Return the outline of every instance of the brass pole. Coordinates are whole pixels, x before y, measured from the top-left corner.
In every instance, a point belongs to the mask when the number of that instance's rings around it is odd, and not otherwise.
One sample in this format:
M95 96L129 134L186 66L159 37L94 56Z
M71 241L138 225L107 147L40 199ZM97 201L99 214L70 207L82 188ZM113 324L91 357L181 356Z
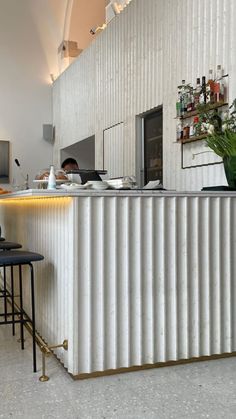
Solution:
M46 370L45 359L46 355L44 351L42 351L42 376L39 377L39 381L44 382L45 382L49 380L49 378L46 374Z
M42 382L48 381L49 379L49 378L46 374L46 356L49 356L54 353L50 350L58 348L63 347L64 350L68 350L68 340L64 340L62 344L55 345L51 346L48 347L49 352L46 352L44 348L41 348L42 354L42 376L39 377L39 380Z

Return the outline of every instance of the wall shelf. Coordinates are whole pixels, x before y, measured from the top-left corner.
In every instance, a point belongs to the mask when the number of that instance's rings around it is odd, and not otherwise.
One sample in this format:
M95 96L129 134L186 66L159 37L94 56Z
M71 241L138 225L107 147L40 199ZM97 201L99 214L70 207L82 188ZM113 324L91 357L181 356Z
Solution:
M218 97L222 98L222 100L215 103L206 102L211 97L209 92L201 86L201 96L204 92L205 103L196 103L196 109L192 111L186 111L174 118L178 120L177 133L177 137L175 143L181 144L181 169L191 169L191 168L207 166L218 164L222 164L222 160L218 156L214 155L214 152L207 147L206 140L209 134L203 124L206 116L206 121L209 121L209 116L213 116L219 112L219 119L221 116L221 112L229 109L228 101L224 90L224 94L220 96L220 90ZM184 90L179 91L180 108L183 109L183 100L184 102L184 106L187 106L189 101L189 96L185 98L184 94L188 95L192 92ZM189 136L190 133L193 134L192 129L195 131L195 135ZM179 114L179 106L175 106ZM215 97L215 93L219 93L214 90L214 99ZM210 157L201 157L201 155L206 156ZM211 154L205 154L207 153L213 153ZM211 91L212 87L210 86Z
M203 134L196 136L190 137L186 139L181 139L176 141L179 143L185 144L188 143L195 141L198 141L206 138L207 137L207 133L203 133Z
M185 112L183 116L177 117L177 119L181 119L181 120L190 118L196 116L200 113L200 110L196 110L189 112ZM217 109L228 105L228 103L226 102L220 102L213 104L209 104L206 109L207 111Z
M177 139L177 141L175 142L182 144L190 143L194 141L197 141L202 140L207 137L207 133L203 133L203 134L196 136L191 137L184 139ZM186 113L180 117L177 118L180 120L184 120L189 119L200 114L200 110L196 110L191 112ZM228 103L226 102L220 102L218 103L217 103L210 105L207 106L206 111L210 111L216 109L226 106L228 106Z

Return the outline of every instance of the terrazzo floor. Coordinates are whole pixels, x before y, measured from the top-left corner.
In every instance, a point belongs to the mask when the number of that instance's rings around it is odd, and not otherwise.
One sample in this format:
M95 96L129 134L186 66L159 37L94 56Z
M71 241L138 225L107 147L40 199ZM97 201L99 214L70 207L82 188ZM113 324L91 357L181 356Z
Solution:
M34 374L32 370L31 337L26 332L26 349L22 351L16 337L12 337L10 326L0 326L0 418L22 418L37 419L42 418L85 419L89 418L104 419L112 418L123 419L150 419L189 418L236 419L236 358L230 358L142 371L84 380L74 381L54 357L47 358L47 371L50 377L48 382L42 383L38 380L41 373L41 357L38 351L38 372Z

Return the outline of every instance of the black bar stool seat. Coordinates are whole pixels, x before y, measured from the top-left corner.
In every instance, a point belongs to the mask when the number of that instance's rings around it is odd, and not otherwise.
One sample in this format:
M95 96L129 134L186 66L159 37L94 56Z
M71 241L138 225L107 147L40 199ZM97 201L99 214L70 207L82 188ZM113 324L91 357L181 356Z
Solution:
M0 252L0 266L4 266L19 265L29 264L30 262L43 260L44 258L45 257L40 254L28 251L20 250L21 251L13 250L12 251L8 251Z
M24 341L23 326L25 322L30 322L32 325L33 349L33 371L36 372L36 344L35 331L36 333L35 324L35 309L34 286L34 271L33 267L32 262L40 261L44 259L42 255L37 253L21 250L4 250L0 251L0 267L6 268L7 267L11 267L11 290L7 295L11 297L12 311L12 320L4 319L4 321L0 321L0 325L3 324L11 324L15 327L15 323L20 323L21 348L24 349ZM31 313L32 319L30 319L25 312L23 308L23 298L22 275L22 265L28 265L30 268L31 296ZM13 266L19 266L19 286L20 308L17 312L15 309L14 304L14 285L13 270ZM16 315L21 318L18 320L14 319ZM28 318L26 319L24 318L24 314Z
M2 241L1 243L0 241L0 250L9 250L22 248L22 245L18 243L10 242L6 241Z

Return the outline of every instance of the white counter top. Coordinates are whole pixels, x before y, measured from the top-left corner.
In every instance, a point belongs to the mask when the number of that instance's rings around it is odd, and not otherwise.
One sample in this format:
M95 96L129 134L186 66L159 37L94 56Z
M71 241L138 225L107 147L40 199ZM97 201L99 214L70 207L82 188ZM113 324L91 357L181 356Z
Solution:
M71 191L58 189L54 191L45 189L28 189L30 190L25 190L13 192L9 194L4 194L0 196L0 199L30 198L37 198L68 197L91 196L105 196L103 197L118 196L139 196L174 197L174 196L179 197L183 196L190 197L228 197L236 197L236 191L183 191L151 190L138 189L128 190L95 190L89 190L87 189L75 191Z

